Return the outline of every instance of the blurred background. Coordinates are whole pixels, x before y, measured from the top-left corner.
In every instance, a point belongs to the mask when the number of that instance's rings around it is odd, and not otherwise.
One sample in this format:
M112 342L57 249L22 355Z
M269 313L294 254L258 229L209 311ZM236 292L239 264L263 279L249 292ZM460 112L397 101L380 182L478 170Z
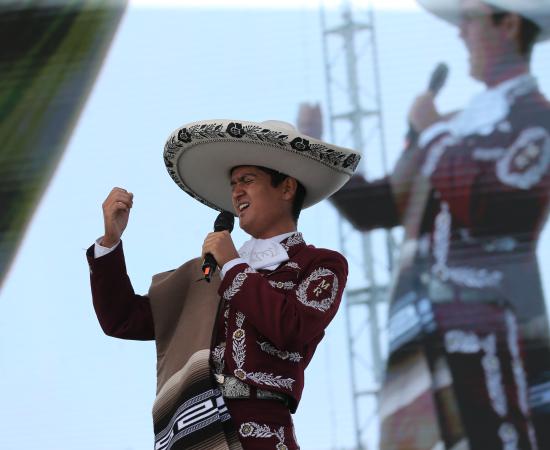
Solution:
M183 194L166 173L162 157L164 142L172 130L187 122L209 118L226 118L259 121L273 119L295 123L300 102L319 103L324 115L324 139L353 148L356 142L345 118L334 119L358 95L372 114L363 121L363 170L369 178L384 175L401 154L408 125L406 117L412 101L426 86L434 67L443 60L449 67L449 77L436 102L442 111L456 110L483 87L469 78L467 55L456 29L426 13L412 0L317 1L313 0L212 1L157 1L4 1L0 5L1 69L0 92L0 389L0 449L145 450L154 442L150 409L155 396L155 344L112 339L102 334L92 307L85 250L103 231L101 203L114 185L135 193L134 206L124 238L127 267L137 293L146 293L153 274L170 269L200 254L202 238L211 228L217 213ZM376 448L378 429L375 396L385 351L385 305L347 304L341 308L306 373L305 392L295 419L297 437L303 449L331 449ZM365 283L365 254L362 240L327 201L302 213L299 226L309 244L344 250L350 262L349 290L360 289ZM400 243L401 231L372 233L371 267L379 284L390 280L391 258L387 255L388 242ZM550 43L536 45L531 66L543 93L550 97ZM544 229L538 249L545 294L550 288L550 230ZM239 244L247 238L237 229L233 239ZM354 30L353 41L340 27ZM364 27L348 27L352 18Z

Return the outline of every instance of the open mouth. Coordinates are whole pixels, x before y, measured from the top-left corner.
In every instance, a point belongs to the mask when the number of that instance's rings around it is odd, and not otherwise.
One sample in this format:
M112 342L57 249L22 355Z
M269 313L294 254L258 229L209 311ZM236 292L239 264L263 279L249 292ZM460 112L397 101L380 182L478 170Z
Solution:
M250 203L246 202L244 202L238 205L238 211L241 212L242 212L250 206Z

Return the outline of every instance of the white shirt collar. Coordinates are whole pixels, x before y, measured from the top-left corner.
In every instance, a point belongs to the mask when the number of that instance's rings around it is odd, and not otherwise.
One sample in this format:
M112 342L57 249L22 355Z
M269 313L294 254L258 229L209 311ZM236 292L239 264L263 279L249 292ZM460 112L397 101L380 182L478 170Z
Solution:
M489 135L494 131L498 124L505 120L517 97L521 96L533 91L538 87L536 79L530 74L523 74L505 81L474 96L466 108L458 113L448 121L438 122L424 130L419 137L419 145L423 147L440 134L447 133L454 137L459 138L474 134Z
M281 263L289 259L287 251L280 243L297 232L293 231L288 233L284 233L267 239L257 239L252 237L242 245L238 252L240 257L249 265L255 269L275 270Z

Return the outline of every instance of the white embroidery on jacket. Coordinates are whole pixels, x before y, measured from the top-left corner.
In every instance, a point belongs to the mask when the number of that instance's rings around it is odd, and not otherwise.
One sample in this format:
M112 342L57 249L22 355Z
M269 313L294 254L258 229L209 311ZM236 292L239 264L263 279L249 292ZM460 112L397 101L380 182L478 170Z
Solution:
M233 280L231 286L227 288L223 294L223 298L226 300L229 300L235 296L240 290L244 282L247 278L249 273L256 273L256 270L250 267L246 267L243 271L238 273Z
M279 281L269 280L269 283L272 287L286 290L290 290L294 288L295 287L295 283L291 281L287 281L285 282Z
M503 444L502 449L505 450L518 450L518 434L515 428L511 423L505 422L499 427L498 434Z
M500 284L503 278L502 272L498 271L493 271L483 268L477 268L465 266L448 266L448 258L450 245L451 229L451 223L452 217L447 203L443 202L441 206L441 210L436 217L433 238L434 244L433 253L435 262L431 269L432 273L438 277L443 281L451 281L459 285L474 288L496 287Z
M451 330L445 333L445 348L448 353L461 353L470 354L482 352L481 364L484 370L485 376L486 386L493 408L499 416L504 417L507 413L508 405L502 382L502 375L500 362L497 356L496 337L493 333L482 338L473 332L468 332L460 330Z
M510 353L512 357L512 369L517 390L517 396L519 405L522 412L527 420L528 436L533 450L537 449L536 439L533 426L529 416L528 393L527 381L520 353L518 342L519 342L517 321L514 315L511 311L506 311L505 317L507 328L507 340Z
M301 282L296 292L297 299L303 304L323 312L327 311L336 299L338 291L338 279L334 272L329 269L320 267L312 272L306 279ZM321 281L326 283L325 278L330 277L330 281L332 282L332 288L329 293L329 296L320 300L308 299L308 289L312 281L323 280ZM323 286L328 286L325 283ZM330 283L328 285L330 288Z
M301 233L297 232L289 237L285 241L281 242L281 244L286 251L288 252L290 248L291 247L300 244L305 243L303 236Z
M534 127L523 130L519 136L505 154L496 164L496 174L500 181L505 184L522 189L528 189L539 183L547 171L550 164L550 135L547 130L541 127Z
M290 261L286 263L285 266L291 268L298 270L300 270L300 267L296 262Z
M287 450L288 448L284 443L285 438L284 433L284 427L279 427L279 430L274 431L267 425L262 425L255 422L246 422L241 425L239 431L242 437L265 438L270 438L275 437L278 441L275 447L276 450Z
M273 387L284 388L288 390L292 390L292 384L296 381L291 378L284 378L279 375L275 375L271 373L259 372L250 372L246 374L248 378L259 384L261 384Z
M303 357L297 352L290 352L283 350L277 349L274 345L269 342L265 341L263 342L257 341L257 343L264 352L277 357L283 360L288 360L292 362L300 362Z
M507 151L503 148L476 148L473 152L472 156L474 160L483 161L496 161Z
M275 375L271 373L257 372L247 372L244 368L246 357L246 345L245 338L246 334L243 327L245 316L240 310L236 315L236 322L237 328L233 333L233 337L232 356L237 368L234 371L234 376L243 381L248 378L259 384L292 390L292 386L295 380L291 378L284 378L279 375Z
M429 152L425 161L421 169L421 173L426 177L430 177L435 170L440 159L449 146L454 145L457 141L456 139L448 135L443 137L430 147Z

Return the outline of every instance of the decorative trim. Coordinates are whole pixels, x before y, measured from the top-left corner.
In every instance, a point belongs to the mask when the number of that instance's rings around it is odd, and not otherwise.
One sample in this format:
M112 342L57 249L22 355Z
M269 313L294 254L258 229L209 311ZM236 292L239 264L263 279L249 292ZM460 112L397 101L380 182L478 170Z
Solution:
M255 422L246 422L240 425L239 433L242 437L249 438L270 438L275 437L278 441L275 447L276 450L288 450L288 447L284 443L285 438L284 431L284 427L279 427L279 430L273 431L269 426L264 424L262 425Z
M298 232L297 232L281 242L281 244L285 250L285 251L289 251L291 247L301 244L305 244L302 233Z
M455 268L449 268L447 273L448 279L457 284L460 285L472 288L478 288L495 287L499 286L503 278L501 271L490 271L484 268L480 269L469 267L457 267Z
M218 421L223 422L231 420L219 389L212 389L207 391L203 392L188 400L177 409L170 420L169 424L161 431L155 435L155 441L154 446L155 450L169 450L180 439L190 434L198 431Z
M326 165L351 175L355 171L360 159L360 154L343 152L328 147L320 143L314 143L305 138L297 137L290 140L289 135L279 131L271 130L262 126L232 122L227 125L213 122L209 124L201 124L193 125L187 128L180 128L177 132L171 135L165 146L164 156L167 167L173 167L175 157L180 152L182 148L191 146L200 141L232 141L239 140L271 145L293 153L297 153L316 160Z
M260 346L261 350L270 355L275 356L283 360L288 360L292 362L296 362L296 363L300 362L303 357L297 352L290 352L277 349L274 345L267 341L261 342L257 341L257 344Z
M421 173L426 177L430 177L435 170L440 159L449 146L453 145L457 142L456 139L448 135L446 135L440 139L434 144L430 148L429 152L425 161L421 169Z
M528 436L532 449L535 450L538 448L537 441L530 415L528 399L528 393L527 380L523 365L518 342L519 342L517 321L515 315L510 311L506 311L505 317L507 328L507 338L509 350L512 357L512 369L517 389L517 396L519 405L522 412L527 420Z
M279 375L275 375L271 373L259 372L252 372L246 374L248 378L257 383L273 387L280 388L284 388L290 391L292 390L292 386L295 380L291 378L284 378Z
M291 281L285 281L287 282L269 280L269 283L272 287L280 289L289 290L293 289L295 287L295 283Z
M233 372L234 376L243 381L247 378L259 384L273 387L282 388L292 391L292 386L295 380L291 378L287 378L269 373L259 372L247 372L244 368L246 357L246 346L245 337L246 335L243 327L245 316L242 312L237 312L236 320L237 329L233 332L233 342L232 353L233 359L237 368Z
M316 309L322 312L326 312L336 299L338 291L338 279L334 272L329 269L320 267L312 272L299 286L296 292L296 296L299 301L306 306ZM326 277L332 277L332 288L329 297L323 299L319 301L317 300L309 300L307 297L307 291L311 282L316 281Z
M478 288L495 287L499 286L503 278L502 272L496 270L492 271L484 268L478 268L466 266L448 266L448 258L450 246L451 229L452 217L449 206L445 201L441 205L441 210L438 214L435 220L435 228L433 234L433 243L434 241L433 254L436 263L432 267L431 272L444 282L450 281L458 285L473 288Z
M472 354L482 352L481 364L484 370L486 386L493 408L499 416L504 417L507 413L508 407L504 389L502 382L502 376L500 362L497 356L496 337L493 333L483 338L472 332L467 332L460 330L451 330L445 333L445 348L448 353L459 353Z
M241 312L237 312L236 318L237 330L233 334L232 355L237 368L234 372L236 377L242 380L246 378L244 370L242 370L245 361L246 355L246 345L245 338L246 334L242 328L245 319L245 315Z
M300 266L295 262L291 261L288 261L284 266L294 269L299 270L301 270Z
M498 178L502 183L525 190L530 188L539 183L546 173L550 164L550 135L546 129L541 127L534 127L523 130L519 136L506 153L496 164L496 173ZM538 146L537 141L541 141Z
M499 428L498 433L503 445L502 448L504 450L518 450L518 443L519 439L518 434L514 426L508 422L504 422Z
M496 161L504 155L506 151L504 148L476 148L473 152L472 156L474 160L483 161Z
M257 273L257 271L252 268L248 266L244 271L238 273L233 280L231 286L224 291L223 296L224 300L229 300L235 296L240 290L244 282L247 278L249 273Z

